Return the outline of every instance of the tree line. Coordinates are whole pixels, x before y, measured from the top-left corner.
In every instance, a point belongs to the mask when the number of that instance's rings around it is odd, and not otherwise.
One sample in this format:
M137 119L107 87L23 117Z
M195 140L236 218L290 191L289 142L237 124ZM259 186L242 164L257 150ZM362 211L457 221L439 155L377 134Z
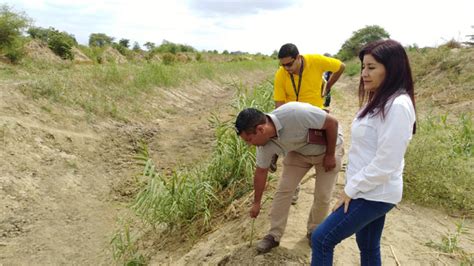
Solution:
M3 55L14 63L18 62L24 55L23 45L28 39L24 37L25 33L29 38L40 40L48 45L51 50L63 59L74 59L72 48L79 45L74 36L64 31L60 31L52 27L46 28L32 26L32 20L23 12L14 12L10 6L4 4L0 6L0 55ZM337 53L333 56L346 62L357 55L360 48L369 42L381 39L390 38L390 34L384 29L377 25L370 25L353 32L352 36L347 40L343 44ZM125 56L133 52L142 52L140 44L124 38L116 40L112 37L104 33L92 33L89 37L88 46L93 49L96 48L112 47ZM147 49L149 57L153 57L156 53L166 53L175 54L183 52L197 53L196 49L190 45L178 44L165 40L158 46L152 42L147 42L142 45ZM474 34L465 36L470 39L464 43L465 45L474 46ZM229 52L225 49L222 54L242 54L242 52ZM207 52L218 54L217 50ZM276 58L276 52L271 56Z

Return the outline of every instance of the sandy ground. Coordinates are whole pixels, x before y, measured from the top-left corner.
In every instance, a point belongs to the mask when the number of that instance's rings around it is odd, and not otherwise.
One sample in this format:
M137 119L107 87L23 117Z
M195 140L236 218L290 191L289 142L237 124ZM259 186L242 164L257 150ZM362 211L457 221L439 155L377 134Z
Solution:
M51 265L66 264L81 265L114 264L109 243L120 217L127 212L127 201L134 190L131 179L139 170L131 159L141 138L149 142L156 163L163 169L169 169L177 165L197 162L207 155L214 135L207 121L211 112L226 113L233 94L232 86L219 86L210 82L203 82L187 87L166 91L160 99L152 99L163 111L150 121L121 122L97 119L90 121L82 111L59 106L49 106L47 102L27 99L18 89L23 85L15 81L2 81L0 85L0 158L2 162L0 166L0 265ZM152 265L300 265L309 263L310 251L305 237L305 225L312 198L312 178L308 177L309 181L304 184L298 204L291 208L290 219L280 247L265 255L258 255L255 250L256 241L265 235L268 225L268 202L255 222L255 238L249 247L252 220L247 216L248 202L236 202L234 211L228 215L231 219L225 222L216 222L214 230L199 239L183 243L174 236L162 240L168 244L150 253ZM395 256L402 265L446 265L458 264L455 258L441 255L424 244L429 241L440 242L442 236L454 231L458 218L449 217L445 213L404 202L389 214L382 242L383 261L388 265L396 265ZM347 133L356 107L350 88L354 88L354 80L344 79L337 85L343 98L333 102L334 114L339 118ZM355 241L351 237L336 248L335 265L358 265L358 253ZM472 234L463 236L459 245L467 252L474 252L472 236L473 220L466 220L466 229ZM266 75L256 73L248 79L260 82ZM343 177L342 172L337 190L342 189Z
M279 247L266 254L257 254L255 248L256 242L266 234L269 227L269 200L265 205L262 212L254 222L255 233L251 243L252 220L247 215L250 205L248 200L235 203L234 220L221 224L217 224L215 230L202 238L195 244L190 247L183 243L170 243L168 248L164 248L152 258L151 265L306 265L310 263L311 250L306 239L306 223L313 197L314 179L311 175L315 172L310 172L304 179L298 203L291 207L289 219L286 230ZM402 202L388 214L382 241L382 258L384 265L456 265L460 264L459 257L445 255L426 245L430 241L441 243L442 237L455 232L456 226L462 219L449 216L441 211L422 207L406 202ZM358 80L345 78L337 84L339 97L333 97L332 112L343 125L346 139L345 146L346 152L349 147L350 125L354 115L358 108L355 90ZM359 265L359 252L354 237L350 237L335 248L334 265ZM468 232L461 236L459 244L465 252L473 254L474 250L473 232L474 224L472 220L464 220L464 227ZM334 204L344 184L344 173L341 171L333 200ZM265 195L272 196L271 188ZM280 165L278 173L281 169L281 160Z
M160 169L171 169L181 164L188 164L202 160L210 150L214 133L211 129L207 120L211 113L218 113L223 108L227 108L236 90L232 83L240 78L229 76L226 84L204 81L180 88L168 89L156 88L161 91L148 100L144 106L152 106L153 110L143 110L153 113L151 121L134 120L130 122L122 122L89 116L80 110L52 104L44 100L31 100L21 93L21 86L29 86L28 82L12 80L0 80L0 161L0 260L0 265L43 265L72 264L77 265L114 264L109 244L115 231L120 226L120 220L128 211L127 203L137 188L133 180L142 169L132 160L140 140L147 142ZM247 74L250 86L260 82L269 74L257 72Z

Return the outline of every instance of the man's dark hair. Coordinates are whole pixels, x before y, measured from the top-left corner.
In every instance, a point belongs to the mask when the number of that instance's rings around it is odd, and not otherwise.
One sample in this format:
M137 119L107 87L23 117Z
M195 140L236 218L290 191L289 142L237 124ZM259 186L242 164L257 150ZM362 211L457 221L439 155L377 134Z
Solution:
M248 133L255 133L256 131L256 126L267 123L266 122L266 115L262 112L254 108L249 108L242 110L238 115L236 119L235 126L236 133L239 135L243 132Z
M296 58L299 54L298 48L295 45L291 43L287 43L282 46L279 51L278 56L279 59L283 58L288 57Z

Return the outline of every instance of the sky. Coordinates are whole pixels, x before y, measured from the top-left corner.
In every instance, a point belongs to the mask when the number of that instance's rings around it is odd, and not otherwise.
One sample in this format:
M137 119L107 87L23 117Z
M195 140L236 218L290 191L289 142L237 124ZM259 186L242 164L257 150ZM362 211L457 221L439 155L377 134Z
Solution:
M118 40L129 39L131 44L138 42L141 46L146 42L161 44L163 40L190 45L199 50L236 51L270 54L286 43L295 43L301 53L336 54L344 42L351 37L354 32L368 25L379 25L389 33L391 38L405 45L416 44L420 47L436 47L452 39L459 41L467 40L466 35L474 35L474 1L470 0L431 1L413 0L386 1L382 0L342 0L336 1L304 0L163 0L148 1L144 0L0 0L0 4L7 4L16 12L23 12L33 20L33 25L46 28L51 27L73 34L80 44L87 44L90 33L104 33Z

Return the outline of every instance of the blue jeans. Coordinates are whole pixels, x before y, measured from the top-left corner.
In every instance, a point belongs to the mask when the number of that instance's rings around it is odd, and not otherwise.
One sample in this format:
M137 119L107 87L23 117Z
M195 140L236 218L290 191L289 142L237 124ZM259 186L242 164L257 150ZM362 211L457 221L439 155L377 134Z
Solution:
M367 265L381 265L380 246L380 241L385 219L385 214L392 209L395 205L390 203L371 201L363 199L354 199L350 201L347 213L344 213L344 204L325 219L316 229L312 234L311 240L312 242L312 258L311 265L332 265L333 261L333 254L335 246L344 239L356 233L356 239L360 252L362 266Z

